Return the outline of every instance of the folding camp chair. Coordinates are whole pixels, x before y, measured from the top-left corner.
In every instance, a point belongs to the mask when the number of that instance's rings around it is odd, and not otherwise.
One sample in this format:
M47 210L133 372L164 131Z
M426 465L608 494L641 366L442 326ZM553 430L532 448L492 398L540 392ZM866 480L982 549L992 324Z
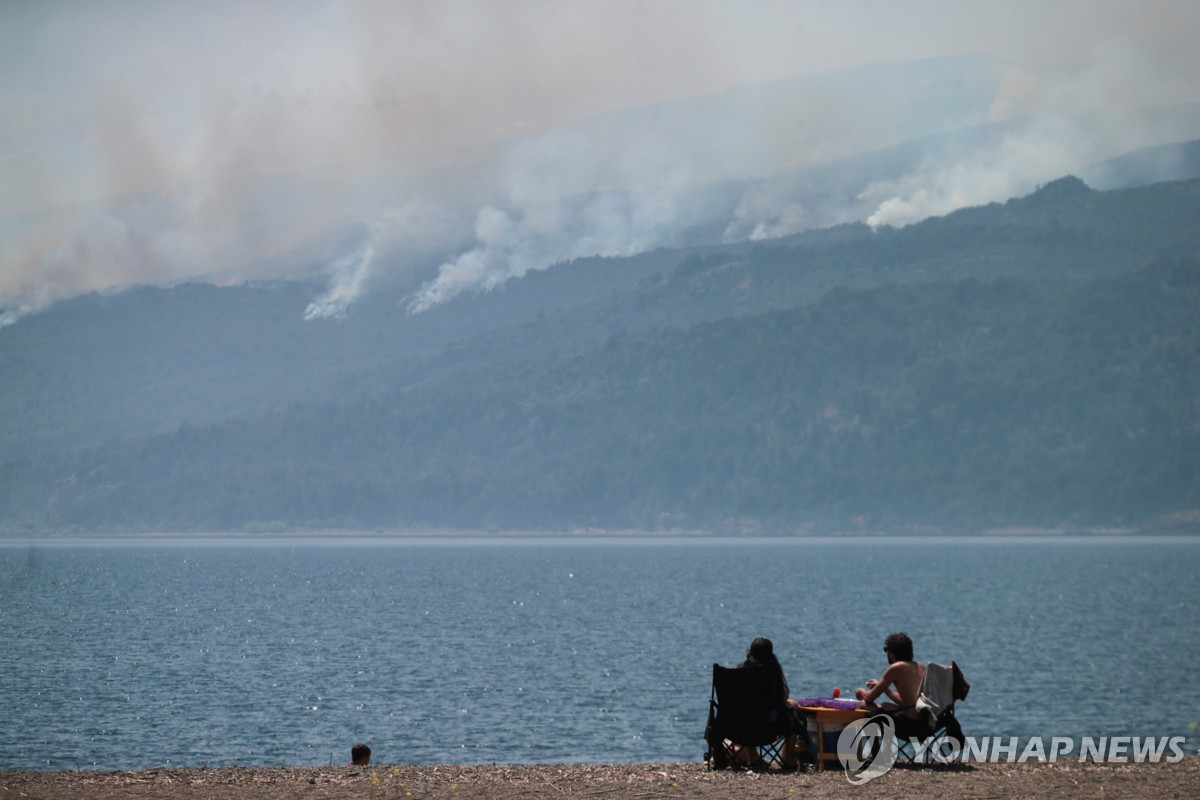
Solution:
M768 769L774 764L785 766L785 750L790 740L795 745L793 717L788 708L775 706L770 678L764 670L752 667L726 668L714 663L709 715L705 735L709 748L705 755L711 769L737 768Z
M927 763L941 755L950 755L950 751L960 751L964 741L964 735L954 712L955 701L965 699L970 688L955 662L951 661L949 666L928 663L916 707L919 713L919 719L910 719L901 709L890 713L894 721L897 746L897 759L913 763ZM955 740L955 745L950 744L950 739Z

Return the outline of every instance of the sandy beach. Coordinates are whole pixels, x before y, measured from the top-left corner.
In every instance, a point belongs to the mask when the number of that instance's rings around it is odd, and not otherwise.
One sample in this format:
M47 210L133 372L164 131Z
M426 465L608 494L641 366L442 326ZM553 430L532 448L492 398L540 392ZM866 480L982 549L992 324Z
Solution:
M1105 765L1070 761L1051 764L1001 764L899 767L863 786L852 786L840 769L818 774L708 772L702 763L612 765L414 766L150 769L137 771L0 772L0 798L97 798L157 798L161 800L274 800L301 798L373 800L414 800L462 798L646 798L705 798L712 800L807 797L840 798L948 797L961 798L1195 798L1200 790L1200 756L1174 763Z

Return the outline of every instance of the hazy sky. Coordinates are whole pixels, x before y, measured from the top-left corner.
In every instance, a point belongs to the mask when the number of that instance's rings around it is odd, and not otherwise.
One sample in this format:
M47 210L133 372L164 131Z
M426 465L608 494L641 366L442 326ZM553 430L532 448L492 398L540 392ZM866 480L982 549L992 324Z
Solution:
M1123 109L1132 113L1198 101L1200 6L1195 0L890 1L799 2L624 0L377 2L301 0L219 2L8 0L0 5L0 323L72 294L138 282L168 282L196 277L224 281L292 274L327 274L330 293L315 299L310 315L340 313L383 270L404 271L407 259L441 261L412 303L417 308L589 251L618 254L673 241L680 231L720 212L691 188L704 180L764 178L771 169L812 164L890 142L880 129L904 119L903 108L874 120L871 108L843 96L798 109L687 123L688 136L647 114L635 118L649 126L635 137L607 136L592 122L611 112L714 94L753 83L823 75L857 67L953 56L989 56L1005 64L991 96L953 124L978 124L1050 113ZM959 165L872 189L876 222L901 223L1010 189L993 167L988 182ZM1037 162L1022 179L1053 173L1059 156L1200 133L1166 128L1136 135L1069 131L1058 138L1006 142L1009 159ZM758 196L741 198L735 230L765 234L803 224ZM311 245L325 230L358 223L360 232L341 252ZM843 130L873 130L876 136L845 137Z

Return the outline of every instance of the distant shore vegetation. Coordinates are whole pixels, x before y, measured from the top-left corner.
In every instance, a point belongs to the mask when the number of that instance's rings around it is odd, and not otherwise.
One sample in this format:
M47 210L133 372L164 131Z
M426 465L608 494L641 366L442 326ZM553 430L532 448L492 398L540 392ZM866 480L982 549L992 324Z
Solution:
M0 391L0 531L225 531L256 535L311 530L636 531L753 534L1019 530L1192 532L1200 529L1200 220L1200 181L1098 193L1069 177L1022 199L964 211L898 230L848 226L761 244L701 248L567 264L422 316L392 306L362 313L373 325L304 323L288 304L303 294L280 289L185 287L80 299L0 331L0 351L11 377Z

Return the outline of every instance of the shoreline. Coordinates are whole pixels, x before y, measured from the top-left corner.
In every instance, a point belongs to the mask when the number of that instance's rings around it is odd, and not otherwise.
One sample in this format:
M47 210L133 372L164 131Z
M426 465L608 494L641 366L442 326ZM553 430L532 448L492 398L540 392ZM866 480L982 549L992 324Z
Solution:
M400 544L567 543L590 544L651 542L658 543L784 543L788 542L957 541L1183 542L1200 540L1200 529L1168 532L1124 529L1037 529L1014 528L971 532L936 531L850 532L814 532L748 533L691 531L586 530L554 531L399 530L391 531L314 530L263 533L202 531L80 532L0 533L0 546L28 546L62 544L212 543L235 544L308 543L395 543Z
M371 766L168 768L127 771L94 771L58 772L0 771L0 799L82 797L109 800L124 798L159 798L163 800L283 800L287 798L402 800L429 798L494 798L501 800L524 798L705 798L709 800L736 800L740 798L893 798L897 796L949 796L967 798L1092 797L1192 798L1200 784L1200 756L1190 755L1177 763L1105 764L1072 761L990 764L899 766L867 784L852 785L842 770L790 773L709 772L703 763L638 764L454 765L375 765Z

